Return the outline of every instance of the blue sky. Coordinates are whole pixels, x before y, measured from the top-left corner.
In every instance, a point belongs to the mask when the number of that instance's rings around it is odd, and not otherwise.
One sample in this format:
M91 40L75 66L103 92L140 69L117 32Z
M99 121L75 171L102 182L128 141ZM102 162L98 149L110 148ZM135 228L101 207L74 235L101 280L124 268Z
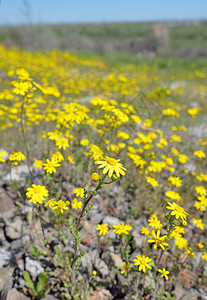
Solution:
M24 15L24 1L29 2L31 16L30 20L34 23L69 23L92 22L122 22L127 21L131 22L136 21L140 22L145 21L183 20L196 19L207 19L207 0L1 0L0 11L0 25L7 24L11 25L20 24L24 24L28 22L28 18Z

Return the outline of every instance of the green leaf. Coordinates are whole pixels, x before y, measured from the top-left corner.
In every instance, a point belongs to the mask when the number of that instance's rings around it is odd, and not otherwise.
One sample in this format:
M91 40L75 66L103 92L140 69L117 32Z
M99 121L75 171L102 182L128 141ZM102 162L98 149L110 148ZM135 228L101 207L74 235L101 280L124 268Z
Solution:
M37 248L32 246L31 248L30 246L30 250L33 255L37 257L39 257L41 255L38 249Z
M26 286L29 290L32 296L36 298L37 296L37 292L35 288L34 283L32 281L28 272L25 272L23 275L23 276L25 280L25 284Z
M55 247L57 248L55 250L56 254L60 260L61 261L62 261L62 257L61 252L59 247Z
M38 296L43 297L41 296L45 296L45 293L47 289L48 291L48 287L46 290L46 285L49 279L49 277L48 273L44 272L45 273L40 273L38 277L37 290Z

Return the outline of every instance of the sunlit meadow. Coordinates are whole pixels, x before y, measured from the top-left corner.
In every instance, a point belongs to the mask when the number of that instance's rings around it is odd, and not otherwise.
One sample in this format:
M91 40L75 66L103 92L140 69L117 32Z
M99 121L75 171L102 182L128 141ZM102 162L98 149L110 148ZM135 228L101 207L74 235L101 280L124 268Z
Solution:
M32 238L23 245L33 258L40 261L44 268L42 275L43 284L38 290L31 275L27 273L23 274L25 281L24 292L34 299L41 299L48 293L54 292L61 299L87 299L103 286L112 292L114 286L120 296L106 299L175 299L175 285L180 275L183 287L194 286L202 288L207 284L204 269L207 259L206 226L207 138L205 124L207 109L207 85L206 69L191 63L185 68L162 68L158 59L136 64L111 64L105 60L58 51L24 51L14 48L10 50L0 47L0 85L0 170L2 184L9 185L15 194L16 214L20 215L25 222L25 231L33 230ZM23 180L14 180L13 175L22 165L26 170ZM91 246L95 255L87 263L85 257ZM105 265L109 270L108 275L101 272ZM110 256L116 255L116 259L109 260ZM9 183L4 180L9 173ZM34 232L37 224L41 230ZM192 282L192 272L197 275ZM90 222L90 230L84 230Z

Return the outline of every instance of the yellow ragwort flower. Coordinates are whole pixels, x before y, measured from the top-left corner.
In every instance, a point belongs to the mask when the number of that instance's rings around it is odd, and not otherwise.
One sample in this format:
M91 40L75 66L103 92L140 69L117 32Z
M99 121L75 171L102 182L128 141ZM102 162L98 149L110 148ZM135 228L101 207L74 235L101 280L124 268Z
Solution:
M168 274L170 274L169 270L168 272L165 268L161 269L158 269L158 273L159 272L162 274L161 277L165 277L166 281L167 280L169 279Z
M107 225L109 224L106 223L104 224L98 224L96 228L96 230L99 230L99 236L108 234L108 231L109 229Z
M148 257L144 257L146 256L140 254L136 256L138 258L134 259L135 263L134 264L135 266L139 266L139 271L143 271L144 273L146 272L146 268L151 269L153 268L148 264L148 263L152 261L153 260Z
M186 220L186 216L188 215L183 208L178 205L174 202L173 203L167 202L169 206L166 207L167 209L172 210L171 213L171 215L175 216L176 219L180 218L179 217L183 220Z
M100 166L98 166L98 170L100 168L104 168L103 170L103 174L107 174L108 172L108 176L111 177L114 171L119 178L120 174L124 176L125 174L124 169L126 172L126 170L123 166L123 165L118 162L120 161L119 159L117 160L113 158L106 156L103 161L97 161L93 162L96 164L100 164Z
M113 224L114 232L119 235L124 234L129 234L129 232L127 232L132 230L132 226L130 224L126 224L126 225L123 223L118 225L114 225Z

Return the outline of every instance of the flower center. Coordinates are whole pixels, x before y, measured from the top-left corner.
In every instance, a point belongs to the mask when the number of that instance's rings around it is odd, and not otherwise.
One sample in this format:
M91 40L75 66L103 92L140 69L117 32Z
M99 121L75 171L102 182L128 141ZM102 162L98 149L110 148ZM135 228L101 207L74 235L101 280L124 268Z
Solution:
M41 193L41 189L38 187L37 186L34 190L34 193L38 194Z
M117 160L113 158L108 158L107 161L107 163L111 165L111 166L115 166L117 164Z
M144 258L143 257L140 261L141 265L146 265L146 259Z

